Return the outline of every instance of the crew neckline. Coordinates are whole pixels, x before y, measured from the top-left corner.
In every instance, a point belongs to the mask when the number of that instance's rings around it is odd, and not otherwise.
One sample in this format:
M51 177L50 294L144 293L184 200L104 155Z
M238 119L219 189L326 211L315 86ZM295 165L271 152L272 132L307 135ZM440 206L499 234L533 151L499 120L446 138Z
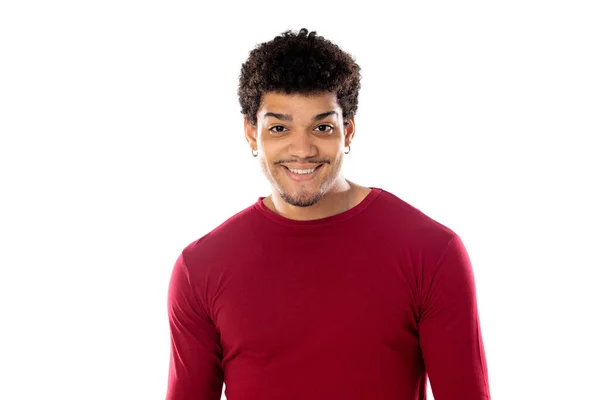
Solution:
M260 212L261 215L277 223L289 226L315 226L344 221L361 213L380 195L383 189L375 187L367 187L371 190L363 200L353 207L341 213L323 218L311 220L296 220L285 217L268 208L263 202L266 196L260 196L254 206L255 209Z

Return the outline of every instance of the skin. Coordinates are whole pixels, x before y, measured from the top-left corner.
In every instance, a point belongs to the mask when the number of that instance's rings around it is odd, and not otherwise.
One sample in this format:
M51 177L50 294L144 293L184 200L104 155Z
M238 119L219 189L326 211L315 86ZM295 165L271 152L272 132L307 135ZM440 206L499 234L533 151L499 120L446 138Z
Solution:
M335 93L328 93L308 95L269 92L264 94L257 115L257 125L253 125L244 117L245 138L253 150L258 150L258 160L263 173L272 186L272 194L263 199L263 203L271 210L287 218L297 220L315 220L338 214L354 207L364 199L371 189L356 184L344 178L342 171L344 156L344 148L350 145L355 133L354 118L344 119ZM316 176L308 181L296 182L289 177L286 169L281 164L325 164L316 171ZM287 114L291 120L265 115L267 113ZM314 121L315 116L332 111L336 113Z

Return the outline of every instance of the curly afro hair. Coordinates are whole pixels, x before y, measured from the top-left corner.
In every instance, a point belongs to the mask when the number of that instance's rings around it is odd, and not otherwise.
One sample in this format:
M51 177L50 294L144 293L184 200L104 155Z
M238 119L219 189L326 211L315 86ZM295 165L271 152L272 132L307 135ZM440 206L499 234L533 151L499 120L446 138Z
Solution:
M267 92L272 92L288 94L297 93L303 94L336 93L338 102L343 111L343 118L348 119L354 116L358 107L358 94L360 87L360 69L351 55L343 51L335 44L312 31L303 28L297 33L287 30L272 40L258 45L251 51L246 62L242 64L238 92L241 112L254 127L257 122L257 114L263 95Z

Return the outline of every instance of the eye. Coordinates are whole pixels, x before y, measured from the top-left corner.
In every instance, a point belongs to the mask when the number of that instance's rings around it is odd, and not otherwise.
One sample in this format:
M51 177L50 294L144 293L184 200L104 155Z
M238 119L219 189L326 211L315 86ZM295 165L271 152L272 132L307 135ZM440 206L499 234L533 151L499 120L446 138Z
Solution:
M329 125L324 124L317 126L317 130L319 130L321 132L329 132L333 131L334 127ZM325 130L321 129L319 128L325 128Z
M281 133L284 131L282 130L276 129L279 128L285 129L285 127L278 125L279 126L274 126L269 129L270 132L277 133Z
M334 131L334 127L330 125L324 124L317 126L316 130L320 132L324 132L325 133ZM270 128L269 129L270 132L275 133L282 133L286 131L287 130L284 126L278 125Z

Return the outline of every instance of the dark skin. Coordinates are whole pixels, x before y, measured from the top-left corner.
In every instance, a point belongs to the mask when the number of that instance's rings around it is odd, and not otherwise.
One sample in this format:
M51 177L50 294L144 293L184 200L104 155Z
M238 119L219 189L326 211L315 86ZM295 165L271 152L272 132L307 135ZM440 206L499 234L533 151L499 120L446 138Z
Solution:
M257 113L257 123L255 127L244 118L245 137L252 149L259 152L258 157L262 172L271 184L273 191L263 201L266 207L287 218L297 220L315 220L338 214L354 207L364 199L371 189L356 184L344 178L342 171L344 148L350 145L355 132L354 118L345 119L334 93L327 93L310 95L269 93L263 96L261 105ZM289 173L283 165L293 168L307 169L322 164L309 180L296 181L290 178Z

